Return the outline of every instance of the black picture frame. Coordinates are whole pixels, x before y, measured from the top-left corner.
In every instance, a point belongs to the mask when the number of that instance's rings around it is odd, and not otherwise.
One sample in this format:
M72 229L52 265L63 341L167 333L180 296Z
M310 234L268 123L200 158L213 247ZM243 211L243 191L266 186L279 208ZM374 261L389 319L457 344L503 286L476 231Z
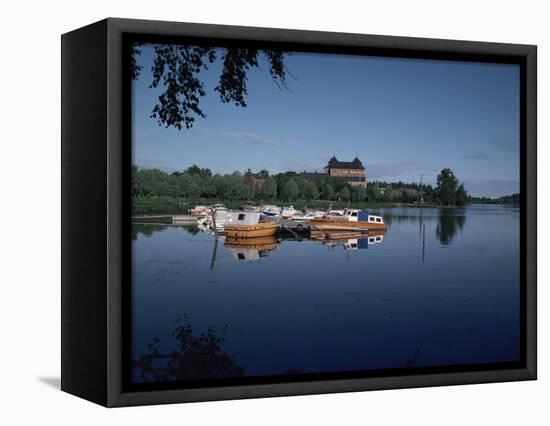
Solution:
M62 35L62 390L107 407L230 399L466 384L536 379L537 203L536 175L537 165L537 53L536 46L524 45L382 36L136 20L110 18ZM128 40L183 40L209 40L226 45L242 44L310 51L488 62L515 63L520 64L521 194L521 362L513 365L467 366L463 368L421 368L360 375L352 374L303 378L298 376L269 381L213 383L184 388L171 386L150 390L141 390L127 386L128 340L126 329L129 309L130 221L130 160L128 91Z

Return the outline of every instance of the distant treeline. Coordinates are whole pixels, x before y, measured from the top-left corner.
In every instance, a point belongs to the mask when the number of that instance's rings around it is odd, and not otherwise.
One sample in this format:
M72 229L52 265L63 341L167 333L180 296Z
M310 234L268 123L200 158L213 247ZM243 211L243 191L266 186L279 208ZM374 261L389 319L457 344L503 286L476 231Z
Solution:
M132 195L136 197L159 197L164 196L193 199L200 198L228 200L273 201L318 200L388 202L411 203L420 202L451 206L464 206L467 201L467 194L450 169L445 169L438 175L437 186L424 184L397 182L393 183L378 181L368 182L367 189L361 186L354 186L339 178L329 177L310 179L295 172L287 172L270 175L266 169L254 174L249 170L244 173L236 171L230 174L213 174L210 169L193 165L184 171L169 174L157 169L139 169L134 166L132 170Z
M515 193L515 194L503 196L497 198L479 197L468 197L468 202L471 203L495 204L520 204L520 193Z

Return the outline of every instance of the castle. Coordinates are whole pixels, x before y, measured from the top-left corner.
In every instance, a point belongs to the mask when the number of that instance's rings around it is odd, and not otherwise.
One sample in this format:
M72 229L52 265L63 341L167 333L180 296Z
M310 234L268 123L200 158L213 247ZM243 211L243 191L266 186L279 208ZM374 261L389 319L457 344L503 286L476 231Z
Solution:
M356 156L352 162L340 161L334 156L328 161L328 164L324 168L324 172L329 176L344 179L352 186L362 186L367 188L365 168L360 160Z

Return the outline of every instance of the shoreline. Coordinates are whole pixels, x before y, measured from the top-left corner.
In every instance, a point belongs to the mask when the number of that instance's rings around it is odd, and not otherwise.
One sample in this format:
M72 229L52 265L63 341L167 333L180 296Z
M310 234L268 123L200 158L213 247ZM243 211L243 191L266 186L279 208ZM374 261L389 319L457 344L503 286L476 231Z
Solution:
M217 203L223 204L230 209L240 209L245 202L244 200L195 199L188 199L172 197L132 197L131 217L140 216L165 215L187 215L188 209L198 205L209 205ZM325 209L329 207L336 209L348 208L365 209L417 208L430 208L461 209L473 205L498 205L494 203L473 203L462 206L447 206L428 203L374 202L355 202L316 200L308 201L302 200L298 200L282 203L280 200L264 201L264 205L275 204L281 206L293 206L297 209L302 210L306 208L314 208ZM497 204L513 207L518 205L512 204Z

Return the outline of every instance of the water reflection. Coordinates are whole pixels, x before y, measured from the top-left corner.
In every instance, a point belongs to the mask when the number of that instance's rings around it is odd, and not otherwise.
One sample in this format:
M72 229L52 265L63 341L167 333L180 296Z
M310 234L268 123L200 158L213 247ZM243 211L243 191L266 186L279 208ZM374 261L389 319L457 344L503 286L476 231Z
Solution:
M380 209L380 213L391 226L385 234L319 233L296 238L284 237L255 240L230 240L200 232L196 226L134 224L132 295L132 340L133 378L135 382L266 375L296 372L309 373L355 369L379 369L408 366L448 365L481 362L506 362L519 357L519 209L492 206L457 209ZM187 312L192 320L191 326L186 319L174 326L174 320L179 312Z
M231 253L234 259L240 261L258 261L272 251L276 249L279 242L276 238L272 236L267 237L253 238L226 238L224 245Z
M132 223L132 240L136 240L140 235L147 237L151 237L153 234L161 232L165 230L169 227L174 227L179 228L192 235L195 235L201 232L197 224L181 225L171 225L152 223Z
M369 245L381 244L386 231L372 231L368 233L355 232L323 231L311 231L310 238L277 238L273 236L257 238L225 238L224 247L228 249L235 260L245 262L250 262L259 261L273 251L283 242L293 241L306 244L322 244L330 248L341 247L345 250L352 250L367 249ZM218 241L224 237L219 237L215 239L212 267L214 265L216 254Z
M138 236L142 235L143 236L148 237L152 236L155 232L160 232L166 229L167 225L158 224L136 223L132 223L131 231L131 235L132 241L137 240Z
M149 352L133 362L134 374L138 376L142 382L157 382L179 380L216 379L220 378L239 377L243 375L245 369L235 361L235 355L231 355L223 351L222 347L228 327L226 324L220 333L211 325L206 332L196 336L189 322L188 316L184 314L176 320L176 328L171 332L177 343L175 348L168 352L161 352L158 347L161 342L159 338L155 338L148 346Z
M450 245L450 244L458 232L463 230L466 219L465 213L460 214L460 210L459 212L454 211L450 214L441 208L438 219L438 223L436 227L436 235L438 239L442 245Z

